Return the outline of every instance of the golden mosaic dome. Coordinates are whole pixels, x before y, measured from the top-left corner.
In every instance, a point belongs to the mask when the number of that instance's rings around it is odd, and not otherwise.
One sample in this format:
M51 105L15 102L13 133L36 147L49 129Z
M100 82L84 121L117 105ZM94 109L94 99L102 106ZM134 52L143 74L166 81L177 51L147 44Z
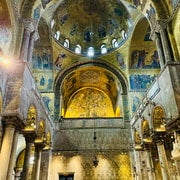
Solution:
M58 44L70 50L75 53L87 56L96 56L104 54L111 52L121 46L128 38L130 34L133 21L127 8L121 1L111 0L106 1L102 0L77 0L69 1L70 0L61 2L55 11L51 23L51 29L52 35Z

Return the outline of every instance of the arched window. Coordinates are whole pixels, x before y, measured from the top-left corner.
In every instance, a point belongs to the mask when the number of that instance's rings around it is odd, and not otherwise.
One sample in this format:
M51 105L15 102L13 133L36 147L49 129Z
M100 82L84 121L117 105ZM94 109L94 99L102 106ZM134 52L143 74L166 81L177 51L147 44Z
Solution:
M76 45L75 49L75 53L78 54L82 53L81 52L81 47L78 43L78 45Z
M69 48L69 40L67 39L65 39L64 43L64 47Z
M51 29L52 29L55 23L55 20L53 18L50 23L50 25Z
M127 34L124 29L121 31L122 38L125 39L127 38Z
M87 56L91 57L94 56L94 48L93 47L89 47L87 52Z
M112 42L112 46L113 48L117 48L118 47L118 43L116 39L113 39Z
M60 36L60 31L56 31L55 36L54 35L55 39L59 40Z
M105 44L104 44L102 45L101 46L101 54L106 54L107 53L107 49Z

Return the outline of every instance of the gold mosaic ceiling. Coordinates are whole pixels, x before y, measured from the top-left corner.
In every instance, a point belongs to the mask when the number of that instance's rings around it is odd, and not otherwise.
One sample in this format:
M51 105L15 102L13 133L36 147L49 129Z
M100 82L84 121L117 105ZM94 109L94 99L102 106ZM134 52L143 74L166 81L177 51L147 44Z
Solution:
M87 49L91 46L95 48L95 55L101 55L101 47L103 44L107 48L107 52L110 52L116 48L120 47L124 43L128 37L131 31L132 20L124 4L119 1L113 0L103 1L105 0L75 0L71 1L67 0L61 3L54 13L54 18L55 22L52 27L52 35L54 36L59 30L60 34L58 39L55 38L60 45L64 44L65 39L69 39L69 49L74 52L76 45L80 45L82 49L81 55L87 55ZM116 47L113 47L112 42L114 38L117 42Z
M68 75L66 77L63 82L62 87L62 94L64 98L64 102L68 103L74 95L75 94L80 90L89 88L94 89L95 89L104 93L111 99L113 105L115 106L118 95L120 93L120 89L116 88L119 87L121 87L118 80L117 79L111 72L103 68L95 66L91 66L93 67L84 67L74 71ZM64 104L64 107L67 107L67 104Z

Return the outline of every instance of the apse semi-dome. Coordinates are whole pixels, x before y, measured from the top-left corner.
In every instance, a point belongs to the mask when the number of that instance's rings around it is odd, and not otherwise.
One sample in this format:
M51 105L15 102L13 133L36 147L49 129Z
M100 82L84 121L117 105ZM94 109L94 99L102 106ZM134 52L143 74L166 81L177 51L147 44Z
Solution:
M104 54L108 53L124 44L131 33L132 21L131 17L127 10L125 6L122 2L115 0L72 0L74 1L64 0L58 7L54 13L51 23L51 29L52 35L57 43L62 46L74 52L74 53L81 54L87 56L95 56Z

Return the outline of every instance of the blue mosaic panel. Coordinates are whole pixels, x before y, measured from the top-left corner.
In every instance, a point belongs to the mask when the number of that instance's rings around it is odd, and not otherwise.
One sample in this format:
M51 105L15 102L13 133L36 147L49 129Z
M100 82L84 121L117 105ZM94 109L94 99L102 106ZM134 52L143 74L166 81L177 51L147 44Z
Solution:
M151 76L153 75L139 74L132 74L130 77L130 86L131 90L147 90L147 89L152 83L155 79L156 76L155 75Z

